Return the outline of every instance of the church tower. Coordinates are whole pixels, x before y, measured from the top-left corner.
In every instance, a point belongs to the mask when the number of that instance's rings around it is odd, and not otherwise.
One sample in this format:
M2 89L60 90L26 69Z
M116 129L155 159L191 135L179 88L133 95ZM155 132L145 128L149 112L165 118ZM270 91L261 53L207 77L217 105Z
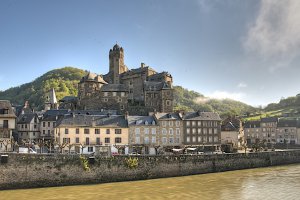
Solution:
M121 47L117 44L116 43L113 47L113 49L110 49L109 54L109 72L111 75L111 80L113 84L120 84L120 74L125 72L128 71L128 70L124 63L124 51L122 47Z
M58 109L58 105L59 107L57 100L54 88L53 88L49 91L49 95L45 98L47 98L47 100L45 104L45 111L53 109Z

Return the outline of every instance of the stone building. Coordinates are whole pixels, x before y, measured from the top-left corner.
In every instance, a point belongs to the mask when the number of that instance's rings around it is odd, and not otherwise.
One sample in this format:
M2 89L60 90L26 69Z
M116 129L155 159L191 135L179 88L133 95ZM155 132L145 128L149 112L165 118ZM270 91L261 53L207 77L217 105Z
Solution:
M17 122L17 127L19 143L22 144L24 140L25 141L31 144L37 142L40 138L40 125L39 123L40 119L39 119L37 114L35 113L32 113L28 114L22 114L18 117Z
M3 151L7 151L11 149L11 145L12 133L15 128L16 119L16 115L14 113L11 105L9 101L5 100L0 100L0 152Z
M154 116L157 121L158 121L159 125L160 131L157 138L160 142L161 146L167 151L169 151L174 148L180 148L182 147L183 139L183 131L182 126L183 128L182 115L179 113L155 113Z
M125 111L129 111L130 114L147 115L149 111L168 112L173 112L173 91L172 82L173 84L172 76L166 72L158 73L150 67L142 63L140 68L129 70L124 61L124 49L117 44L109 51L109 72L103 76L94 74L89 72L85 77L83 77L78 85L78 106L82 109L104 109L117 110L121 113L125 113Z
M219 148L221 144L221 119L217 113L209 112L203 112L197 111L199 112L193 112L185 113L183 116L183 127L184 143L185 145L198 146L202 146L202 147L207 149L214 150Z
M236 118L228 117L228 118L222 121L221 128L221 144L233 144L231 145L235 148L241 147L243 145L244 141L244 134L241 120L240 120Z
M299 124L299 120L295 119L279 119L277 124L276 135L276 143L283 144L292 144L290 145L300 144L299 137L300 136L297 132L298 127L300 123Z
M146 154L150 154L154 155L157 154L157 151L160 146L161 143L159 135L160 135L160 130L158 125L157 122L153 116L127 116L129 131L129 153Z
M122 147L122 153L129 152L126 148L128 145L128 126L126 121L125 116L115 115L98 115L78 114L70 113L57 122L57 125L55 129L55 139L61 146L63 151L69 151L69 146L71 152L84 153L99 153L103 147L109 148L109 152L117 153L119 147Z
M262 130L262 135L263 139L265 139L267 143L271 144L275 144L276 142L276 132L278 120L278 118L274 117L271 117L267 118L261 118L260 122L261 132Z
M244 133L246 141L246 143L248 146L255 143L257 139L262 139L261 136L261 132L260 121L246 121L244 125Z

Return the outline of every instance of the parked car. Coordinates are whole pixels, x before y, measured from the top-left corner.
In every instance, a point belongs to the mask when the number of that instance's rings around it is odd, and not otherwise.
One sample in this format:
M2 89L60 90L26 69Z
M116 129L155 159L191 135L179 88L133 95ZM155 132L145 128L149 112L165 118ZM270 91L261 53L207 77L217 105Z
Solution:
M214 154L222 154L225 153L220 150L217 150L212 153Z

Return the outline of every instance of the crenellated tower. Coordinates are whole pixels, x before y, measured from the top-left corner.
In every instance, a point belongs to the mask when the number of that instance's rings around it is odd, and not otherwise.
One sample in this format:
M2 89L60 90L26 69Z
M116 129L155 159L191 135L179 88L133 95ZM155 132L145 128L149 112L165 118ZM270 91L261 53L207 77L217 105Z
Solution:
M111 75L111 83L116 84L120 84L120 74L125 72L129 70L128 69L125 65L124 62L124 51L122 47L121 47L117 44L116 43L113 47L113 49L110 49L109 54L109 72Z

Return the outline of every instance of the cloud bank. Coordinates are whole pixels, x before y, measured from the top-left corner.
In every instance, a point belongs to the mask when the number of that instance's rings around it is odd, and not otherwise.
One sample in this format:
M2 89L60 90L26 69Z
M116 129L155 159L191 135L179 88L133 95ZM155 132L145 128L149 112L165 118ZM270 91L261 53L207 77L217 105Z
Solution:
M300 55L300 1L296 0L275 1L273 0L262 0L257 17L254 23L250 26L244 41L243 45L246 51L257 55L264 61L272 63L269 69L273 71L279 68L287 67L294 59Z

